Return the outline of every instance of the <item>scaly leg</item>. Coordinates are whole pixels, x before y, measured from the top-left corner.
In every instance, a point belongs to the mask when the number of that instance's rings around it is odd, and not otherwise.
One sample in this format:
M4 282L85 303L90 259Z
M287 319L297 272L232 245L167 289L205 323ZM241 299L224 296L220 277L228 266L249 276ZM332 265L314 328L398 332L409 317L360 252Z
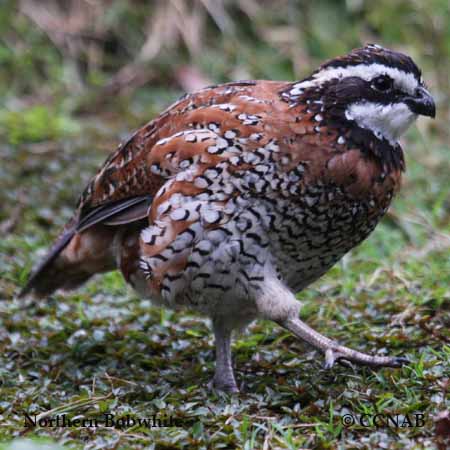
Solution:
M277 279L271 278L265 280L261 295L257 299L258 310L261 316L274 321L291 332L297 337L305 341L325 354L325 368L330 368L338 361L343 362L345 361L375 367L380 367L384 366L393 367L399 367L408 362L407 358L396 357L374 356L362 353L341 345L317 332L299 319L300 303L290 291Z
M213 320L213 327L215 336L216 356L216 365L215 374L212 381L212 386L216 389L231 393L235 393L239 392L234 375L232 366L231 349L231 330L224 326L223 322L218 320Z
M366 365L374 367L400 367L409 361L406 358L398 357L374 356L363 353L338 344L338 343L322 335L307 325L296 316L292 316L284 320L277 322L282 326L290 331L297 337L305 341L314 347L325 353L325 368L331 368L335 362L350 361L362 365Z

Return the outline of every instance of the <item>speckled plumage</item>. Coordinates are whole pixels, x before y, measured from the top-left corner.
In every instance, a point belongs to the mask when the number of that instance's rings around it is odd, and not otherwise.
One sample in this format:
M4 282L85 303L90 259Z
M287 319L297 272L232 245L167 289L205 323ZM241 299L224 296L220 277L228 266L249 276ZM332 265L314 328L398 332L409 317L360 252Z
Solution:
M75 217L69 224L53 251L36 272L28 287L41 294L49 293L58 287L73 287L98 272L119 268L128 282L143 295L162 305L173 308L186 307L211 316L216 328L228 333L258 317L266 317L283 323L285 311L299 311L286 291L299 291L322 275L347 252L367 237L386 211L399 187L404 166L402 150L399 145L363 126L358 126L349 116L347 106L362 99L366 81L356 77L327 80L321 84L314 77L320 70L301 82L244 81L210 87L184 97L138 131L113 153L82 194ZM375 62L405 71L420 83L420 72L408 57L373 45L324 64L322 70ZM280 289L280 303L273 306L274 299L263 300L272 289ZM226 382L218 380L219 387L234 389L232 371Z
M153 199L149 213L150 223L140 234L139 248L130 258L120 257L120 266L130 282L145 275L151 297L162 297L162 303L190 305L191 294L210 295L206 289L226 291L240 285L245 293L250 277L260 277L268 258L292 289L301 289L322 274L345 253L368 235L387 207L400 181L399 168L383 176L383 169L374 160L366 159L359 150L352 150L353 145L345 130L323 128L326 116L319 121L320 106L294 105L281 94L289 85L265 81L232 84L205 89L178 102L126 143L93 181L82 201L82 208L95 206L106 201L116 201L128 195L130 187L137 195L150 194ZM239 271L233 271L229 265L239 263ZM346 142L336 143L341 135ZM135 254L141 254L138 265Z

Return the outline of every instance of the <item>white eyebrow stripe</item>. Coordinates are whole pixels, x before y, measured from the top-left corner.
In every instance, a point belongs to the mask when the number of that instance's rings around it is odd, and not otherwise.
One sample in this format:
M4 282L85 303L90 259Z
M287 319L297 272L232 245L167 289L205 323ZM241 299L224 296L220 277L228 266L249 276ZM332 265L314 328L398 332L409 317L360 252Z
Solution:
M341 78L353 76L359 77L369 82L374 76L384 74L389 75L398 86L400 80L401 87L410 94L413 94L419 83L413 74L401 70L397 68L389 67L382 64L374 63L369 65L361 64L353 66L339 67L332 67L326 68L312 75L313 79L297 83L292 87L295 88L303 89L316 86L324 82L337 78Z

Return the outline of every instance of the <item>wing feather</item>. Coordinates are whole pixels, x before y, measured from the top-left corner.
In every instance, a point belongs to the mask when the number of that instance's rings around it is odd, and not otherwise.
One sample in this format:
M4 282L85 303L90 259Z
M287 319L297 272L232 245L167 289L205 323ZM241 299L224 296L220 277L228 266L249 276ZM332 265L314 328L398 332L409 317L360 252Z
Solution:
M103 223L107 225L116 225L123 224L139 220L145 217L152 202L152 196L139 196L98 206L88 212L78 223L76 227L76 232L82 232L94 225L99 223Z

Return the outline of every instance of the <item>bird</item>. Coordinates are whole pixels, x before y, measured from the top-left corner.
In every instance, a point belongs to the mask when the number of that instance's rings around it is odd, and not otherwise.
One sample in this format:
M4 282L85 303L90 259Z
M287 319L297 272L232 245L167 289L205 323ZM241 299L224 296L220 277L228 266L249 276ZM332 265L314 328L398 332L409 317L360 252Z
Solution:
M307 77L298 81L245 80L210 86L182 97L126 140L110 155L82 193L72 219L66 225L48 254L32 273L20 295L48 296L58 289L75 289L96 274L118 269L139 295L164 308L193 311L210 318L215 340L216 368L210 385L215 389L232 393L240 392L233 369L231 346L233 334L258 319L271 320L325 355L325 368L331 368L335 362L382 367L399 367L408 362L406 358L366 354L346 347L316 331L299 318L302 304L295 296L324 274L349 251L366 239L386 212L399 189L406 162L398 139L420 115L435 118L435 103L422 78L420 69L408 55L375 44L369 44L323 63Z

